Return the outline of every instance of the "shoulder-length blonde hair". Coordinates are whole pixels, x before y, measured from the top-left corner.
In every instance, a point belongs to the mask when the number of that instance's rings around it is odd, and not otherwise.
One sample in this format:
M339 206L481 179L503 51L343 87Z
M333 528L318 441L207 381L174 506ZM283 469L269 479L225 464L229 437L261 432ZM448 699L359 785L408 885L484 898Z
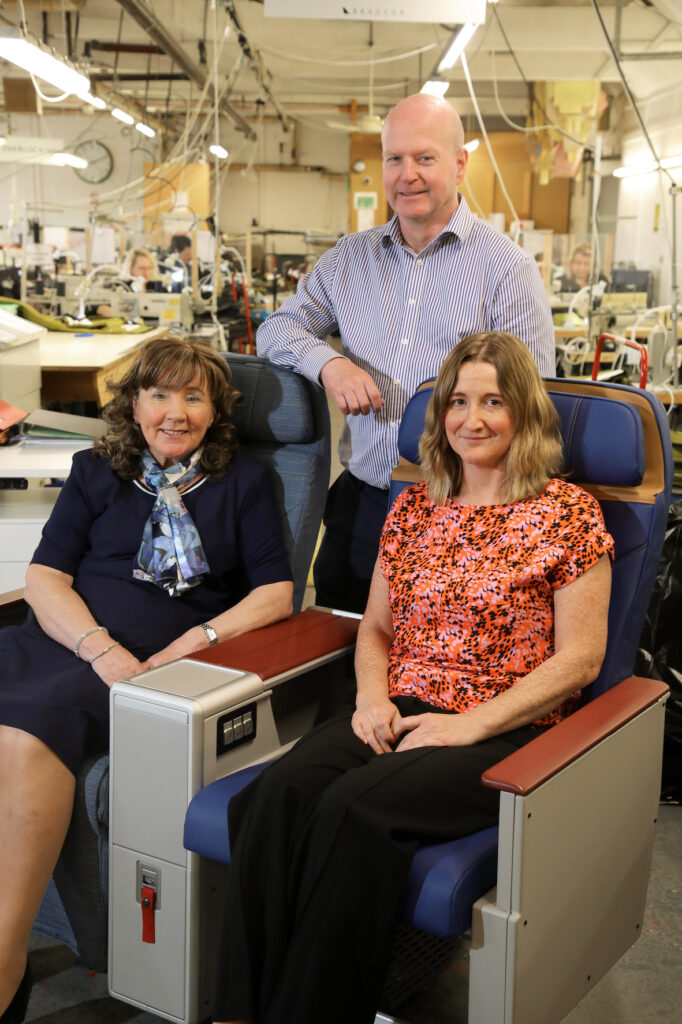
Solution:
M150 262L151 268L150 280L157 278L159 273L157 260L155 254L145 247L135 247L128 250L125 255L121 269L121 276L125 279L133 277L132 268L139 257L146 259Z
M431 499L441 505L459 493L463 476L461 460L448 443L444 422L451 395L455 387L461 365L466 362L488 362L496 369L499 390L510 412L515 433L506 458L503 498L508 503L542 493L551 478L560 472L562 452L556 411L544 388L539 372L527 347L514 335L508 333L488 332L469 336L456 346L442 364L426 414L424 431L419 446L421 464L427 480Z
M216 478L225 475L237 449L237 434L231 417L241 396L232 386L229 366L221 355L204 343L173 335L150 340L142 346L133 364L120 381L106 383L115 396L103 411L109 430L94 444L94 454L108 460L114 472L123 479L135 479L139 474L146 441L133 416L133 401L141 390L153 387L183 388L198 376L201 386L207 390L213 406L214 419L202 442L201 465L206 476Z

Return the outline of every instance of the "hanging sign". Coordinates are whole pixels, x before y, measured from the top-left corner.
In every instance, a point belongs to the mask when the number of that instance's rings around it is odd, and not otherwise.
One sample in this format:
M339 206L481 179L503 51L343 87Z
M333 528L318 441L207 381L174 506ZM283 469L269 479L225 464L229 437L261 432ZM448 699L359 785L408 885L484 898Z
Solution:
M481 24L485 22L486 0L364 0L278 0L264 0L264 14L271 17L375 21L461 24L467 22Z

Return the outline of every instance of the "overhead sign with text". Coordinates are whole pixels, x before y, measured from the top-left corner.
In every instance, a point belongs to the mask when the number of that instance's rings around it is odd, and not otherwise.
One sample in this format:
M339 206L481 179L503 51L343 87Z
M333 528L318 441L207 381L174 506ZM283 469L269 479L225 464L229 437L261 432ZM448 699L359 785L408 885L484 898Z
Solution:
M330 19L347 20L461 24L467 22L481 24L485 22L486 0L382 0L363 2L353 2L349 0L264 0L264 11L266 16L288 18Z

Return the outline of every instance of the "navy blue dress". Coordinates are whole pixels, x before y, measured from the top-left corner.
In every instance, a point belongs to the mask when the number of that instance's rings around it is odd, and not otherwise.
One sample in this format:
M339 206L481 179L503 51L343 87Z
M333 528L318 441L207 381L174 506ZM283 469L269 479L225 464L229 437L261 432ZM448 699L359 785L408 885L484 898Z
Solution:
M75 454L72 469L46 525L32 561L74 576L73 588L83 599L96 620L140 660L145 660L192 627L210 619L237 603L255 587L292 579L267 470L249 458L238 453L225 476L217 480L202 479L182 493L183 501L197 526L210 570L200 585L172 598L155 585L132 578L135 559L155 496L142 482L119 480L106 461L87 451ZM45 635L31 611L24 625L0 631L0 724L16 727L37 736L76 774L85 758L108 748L109 690L88 664L75 658L73 652Z

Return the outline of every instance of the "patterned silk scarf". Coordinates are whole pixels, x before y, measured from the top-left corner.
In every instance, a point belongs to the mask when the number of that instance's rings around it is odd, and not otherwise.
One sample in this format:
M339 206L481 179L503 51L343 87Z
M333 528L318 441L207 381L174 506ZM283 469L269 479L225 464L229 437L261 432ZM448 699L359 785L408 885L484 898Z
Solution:
M133 573L135 579L146 581L166 590L172 598L199 584L209 569L197 529L181 498L178 488L191 482L200 472L200 448L189 457L165 469L161 468L146 449L141 457L144 482L156 491L156 500L145 526Z

